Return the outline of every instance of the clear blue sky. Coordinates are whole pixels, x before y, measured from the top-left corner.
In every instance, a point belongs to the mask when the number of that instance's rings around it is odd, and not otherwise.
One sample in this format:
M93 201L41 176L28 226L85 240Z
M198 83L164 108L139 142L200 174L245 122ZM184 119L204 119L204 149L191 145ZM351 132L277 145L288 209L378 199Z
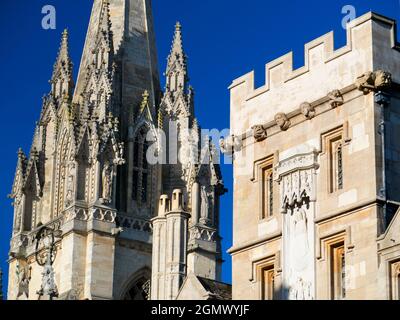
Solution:
M264 67L265 63L293 50L296 68L303 64L303 47L305 43L331 30L335 31L335 47L345 45L345 31L341 28L342 7L349 4L354 6L358 16L371 10L396 19L400 18L400 6L398 0L375 1L371 0L279 1L253 0L204 0L200 1L178 0L153 0L158 53L161 72L165 69L166 58L170 49L174 24L178 20L182 23L185 49L189 57L189 70L192 84L196 91L196 113L203 128L229 128L229 93L227 88L233 79L251 70L256 70L256 84L261 85L264 81ZM32 141L33 129L41 111L41 97L50 90L48 82L56 56L62 30L68 26L70 33L70 48L75 67L76 76L91 8L92 0L2 0L0 27L1 48L0 53L0 92L1 102L0 132L2 139L0 164L0 266L5 271L4 290L7 282L7 256L12 225L13 209L7 196L10 192L16 164L18 146L28 152ZM226 185L230 191L222 200L221 223L224 253L232 244L232 169L227 165L222 168ZM48 31L41 29L42 7L49 4L55 6L57 11L57 29ZM229 256L224 254L223 281L231 282L231 264Z

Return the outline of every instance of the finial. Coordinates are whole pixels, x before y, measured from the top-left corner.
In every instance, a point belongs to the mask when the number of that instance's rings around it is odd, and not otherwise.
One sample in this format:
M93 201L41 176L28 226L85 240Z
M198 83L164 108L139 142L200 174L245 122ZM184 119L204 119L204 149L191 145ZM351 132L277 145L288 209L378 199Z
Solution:
M62 38L64 39L68 39L69 33L68 34L68 30L69 29L65 28L62 34Z
M175 27L176 31L181 31L182 26L180 22L178 21L177 20Z

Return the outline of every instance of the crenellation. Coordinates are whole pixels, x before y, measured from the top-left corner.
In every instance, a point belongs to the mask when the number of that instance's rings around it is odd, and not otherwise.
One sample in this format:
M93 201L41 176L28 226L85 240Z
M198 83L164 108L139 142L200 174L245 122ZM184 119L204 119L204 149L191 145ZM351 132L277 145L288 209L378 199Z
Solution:
M270 105L271 111L262 115L264 122L268 122L278 112L290 112L304 100L315 100L338 88L343 88L353 84L356 78L367 71L373 70L373 66L369 61L373 54L372 47L372 38L364 35L376 32L376 24L384 24L389 31L384 35L386 45L390 45L390 49L397 49L391 45L394 35L394 21L382 17L373 13L369 13L352 21L347 27L347 43L344 47L334 50L334 39L333 32L328 33L310 42L305 45L305 65L293 71L293 53L291 52L266 64L266 84L258 88L254 88L254 70L234 80L229 88L231 93L231 103L234 108L249 116L250 126L255 125L252 119L261 117L253 107L260 104ZM334 81L321 81L321 74L327 74ZM236 135L242 130L236 125L231 128ZM280 103L271 105L273 100L279 100ZM306 96L305 92L312 92L312 97ZM352 65L348 65L348 61L358 61ZM235 118L233 123L244 123Z

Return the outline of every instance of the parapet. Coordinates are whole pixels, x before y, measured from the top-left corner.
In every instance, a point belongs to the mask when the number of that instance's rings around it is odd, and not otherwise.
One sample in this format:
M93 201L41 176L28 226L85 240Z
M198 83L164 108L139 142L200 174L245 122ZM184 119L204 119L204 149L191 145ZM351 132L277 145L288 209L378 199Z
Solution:
M333 90L351 85L358 76L375 68L374 61L374 48L383 45L389 50L398 48L396 41L396 24L394 20L370 12L350 22L347 26L347 45L334 51L334 37L332 31L310 42L305 45L305 66L293 70L293 53L291 52L276 59L265 65L266 83L258 88L254 88L254 70L234 80L229 88L231 93L231 129L234 134L240 134L260 122L264 123L273 120L274 115L280 112L289 113L298 107L302 102L317 100ZM388 69L387 65L382 68Z

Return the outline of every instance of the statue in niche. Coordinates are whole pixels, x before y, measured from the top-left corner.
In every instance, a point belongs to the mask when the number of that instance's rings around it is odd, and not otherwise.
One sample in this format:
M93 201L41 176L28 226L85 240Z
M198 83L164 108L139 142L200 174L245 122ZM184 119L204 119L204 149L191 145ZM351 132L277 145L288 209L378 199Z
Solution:
M26 265L27 266L22 266L18 263L16 268L16 272L18 284L17 289L17 299L19 300L24 299L28 299L29 297L29 283L31 278L30 275L30 268Z
M68 167L67 183L66 194L66 206L67 206L71 205L74 199L74 183L75 179L74 178L75 164L73 163L71 163Z
M23 210L21 205L21 201L19 199L18 202L16 201L15 205L17 209L16 210L17 213L16 214L14 230L18 232L20 231L21 227L22 210Z
M292 300L312 300L313 298L311 292L311 283L303 280L303 279L299 277L294 285L290 288L289 293L289 299Z
M211 210L210 201L210 196L206 186L201 186L201 192L200 190L201 198L201 215L200 222L206 225L210 222L210 208Z
M105 162L102 172L102 199L104 204L107 204L111 203L112 199L112 186L114 170L113 166L109 162Z
M289 286L290 284L289 298L295 300L307 300L312 299L311 288L311 284L303 279L302 275L310 268L310 247L308 236L308 220L306 208L305 209L306 204L302 203L302 204L297 203L294 208L292 208L289 217L289 234L291 238L290 251L290 260L289 264L290 268L289 273Z

